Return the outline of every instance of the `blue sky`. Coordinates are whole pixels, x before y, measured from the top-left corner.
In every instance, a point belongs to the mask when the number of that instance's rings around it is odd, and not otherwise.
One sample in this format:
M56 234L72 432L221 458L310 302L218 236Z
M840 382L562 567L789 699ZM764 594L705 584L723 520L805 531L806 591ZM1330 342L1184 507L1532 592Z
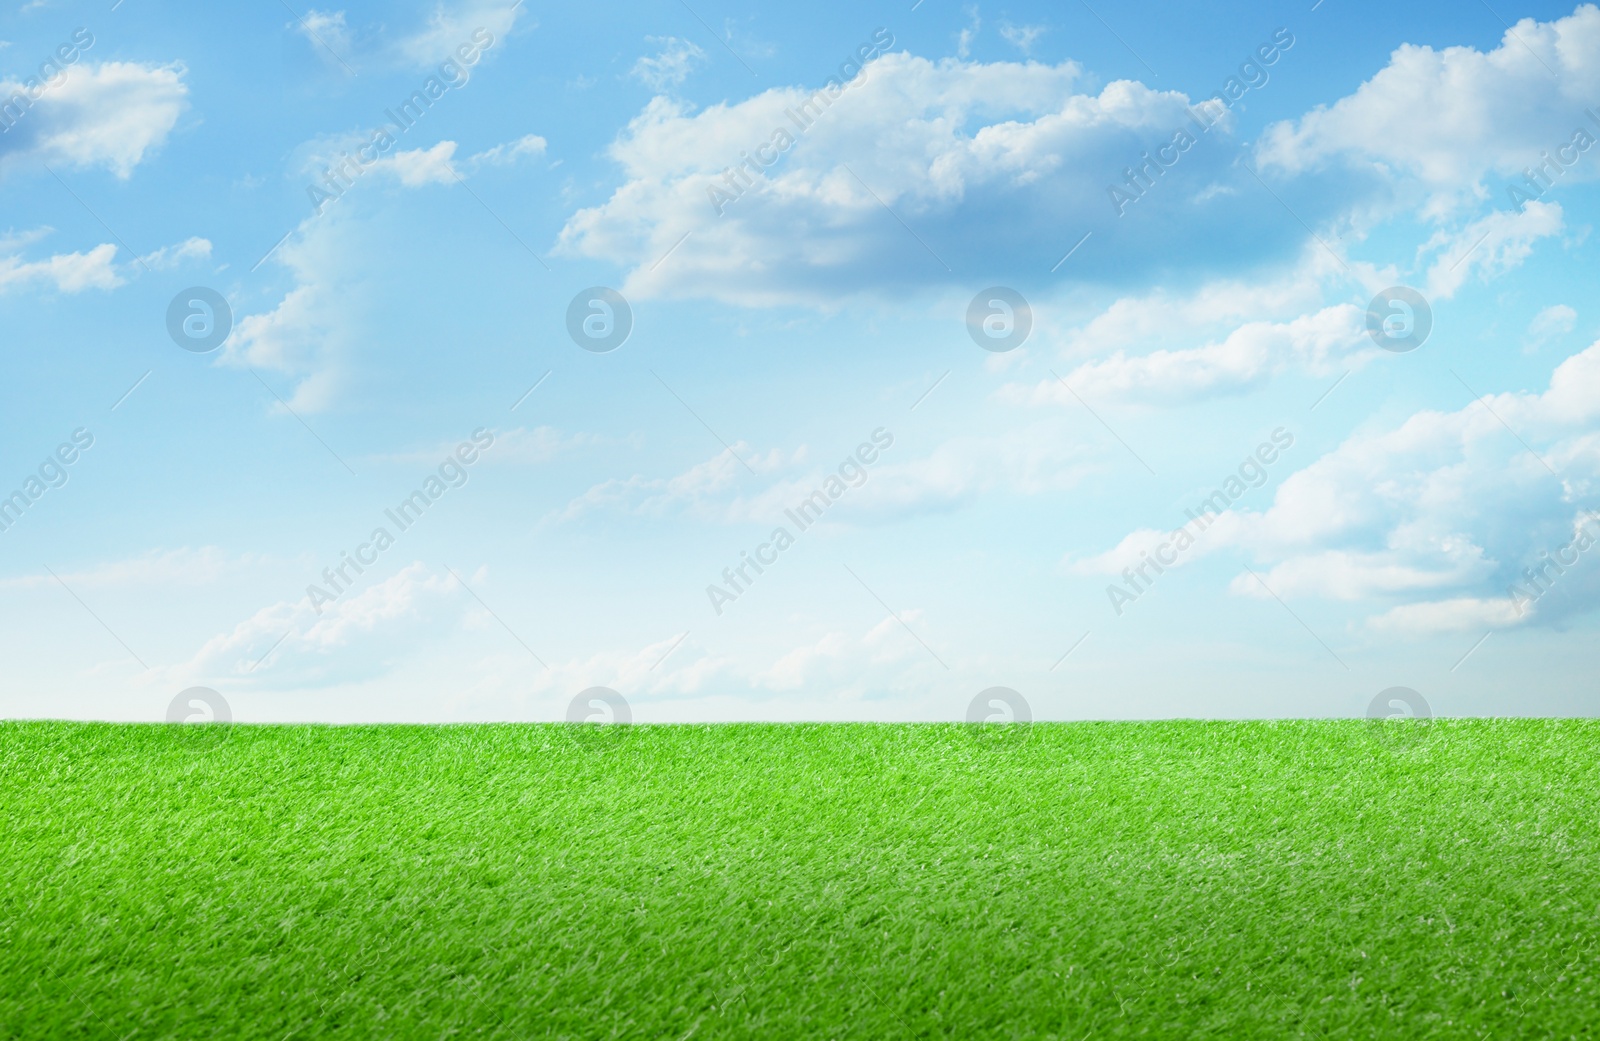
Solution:
M876 3L765 10L701 0L585 6L477 3L212 8L35 0L0 16L1 494L18 493L0 531L5 715L156 720L187 686L215 688L243 720L559 720L578 691L601 685L624 695L636 720L962 719L975 693L997 685L1021 691L1036 719L1360 715L1380 689L1410 686L1439 714L1591 714L1598 580L1588 518L1600 501L1600 322L1593 305L1600 126L1600 11L1591 5L1158 5ZM1369 308L1396 286L1416 292L1427 339L1404 351L1405 322L1369 333ZM584 349L581 319L629 326L614 350ZM221 345L209 344L196 286L227 302ZM388 513L419 491L426 508L403 525ZM589 304L597 286L621 294L626 314Z

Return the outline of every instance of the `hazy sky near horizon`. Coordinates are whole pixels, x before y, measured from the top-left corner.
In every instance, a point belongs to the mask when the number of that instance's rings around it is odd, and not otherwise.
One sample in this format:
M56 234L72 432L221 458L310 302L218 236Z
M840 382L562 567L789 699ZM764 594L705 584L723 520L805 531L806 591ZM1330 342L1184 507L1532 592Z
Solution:
M699 0L582 5L482 2L207 7L136 0L13 0L0 19L0 587L6 600L0 716L158 720L184 688L214 688L238 721L556 720L587 687L619 691L635 720L962 719L979 690L1014 688L1037 719L1360 715L1388 687L1418 690L1434 714L1593 714L1600 573L1600 318L1594 294L1600 191L1600 10L1590 4L1153 4L877 2L776 8Z

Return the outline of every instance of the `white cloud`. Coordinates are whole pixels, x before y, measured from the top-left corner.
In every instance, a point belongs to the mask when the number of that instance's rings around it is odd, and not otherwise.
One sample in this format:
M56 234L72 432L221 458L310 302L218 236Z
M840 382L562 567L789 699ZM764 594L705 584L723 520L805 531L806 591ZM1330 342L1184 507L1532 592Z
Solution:
M296 381L288 403L296 412L314 412L328 407L347 376L348 359L363 341L359 323L367 296L361 274L344 259L360 226L352 211L341 207L308 219L272 255L272 261L290 270L294 284L272 309L251 314L237 307L235 326L218 359L219 364L234 366L248 365L281 373Z
M778 691L796 690L825 683L859 682L864 671L882 666L918 662L926 653L905 630L908 626L913 632L926 627L925 612L915 607L897 611L899 617L887 616L861 635L833 630L826 632L810 642L798 646L783 654L769 666L756 671L750 678L755 685Z
M1380 615L1412 631L1424 626L1478 625L1491 618L1511 625L1503 609L1512 583L1524 581L1524 570L1574 540L1577 522L1600 501L1600 342L1560 363L1544 392L1500 392L1451 412L1422 411L1392 429L1357 434L1282 481L1266 510L1230 509L1202 536L1194 554L1230 548L1252 554L1268 585L1284 599L1400 600L1406 610ZM1600 604L1600 573L1563 577L1564 597L1544 599L1515 620L1556 619ZM1080 570L1111 572L1135 559L1154 532L1137 532L1115 550L1084 562ZM1265 596L1252 577L1242 574L1231 585L1237 595Z
M1188 97L1121 80L1096 94L1080 93L1077 64L935 62L893 51L868 64L856 81L814 100L812 89L788 87L694 112L683 102L657 96L609 149L627 178L606 203L574 213L560 235L560 250L630 266L624 292L632 296L708 296L750 306L786 301L829 302L851 293L923 289L948 277L942 256L960 257L965 267L989 264L1043 271L1072 244L1062 229L1105 225L1117 218L1108 187L1139 156L1189 123ZM1229 120L1218 102L1206 103L1221 118L1204 147L1193 147L1169 182L1156 186L1138 214L1098 240L1096 247L1120 252L1095 268L1103 276L1127 267L1130 254L1200 265L1208 259L1183 247L1211 220L1243 220L1241 199L1225 192L1196 198L1218 178L1234 178L1228 159ZM720 199L725 174L744 154L774 160L735 200ZM804 128L789 113L804 106L814 121ZM656 263L676 244L668 263Z
M427 148L403 149L379 157L361 170L363 178L368 172L390 178L402 188L416 188L457 183L460 170L456 156L460 145L454 140L442 140ZM468 172L485 165L510 166L525 157L542 155L548 145L544 138L530 134L511 142L501 144L467 158L464 165ZM315 180L321 170L337 165L341 152L351 152L368 141L367 137L346 135L319 140L307 148L301 168ZM335 200L328 200L323 204L331 206Z
M432 184L452 184L456 182L456 173L451 162L457 147L457 142L445 140L428 149L403 150L378 160L371 168L377 172L394 176L404 187L417 188Z
M683 509L691 509L702 514L712 512L713 505L724 500L745 474L747 465L758 474L773 472L792 463L799 456L787 456L776 448L764 454L756 452L745 442L740 442L670 478L652 478L636 474L624 479L613 478L592 486L582 495L570 502L557 519L565 521L577 518L595 509L617 509L645 516L660 516Z
M177 267L187 260L210 257L213 246L209 240L199 237L192 237L178 244L161 248L140 258L143 265L154 270L164 270Z
M647 42L660 46L657 54L642 56L637 60L630 71L631 75L656 92L662 93L681 84L687 77L695 65L705 60L705 52L694 43L675 37L652 37L646 37Z
M500 622L451 575L413 561L386 578L349 591L317 614L307 597L273 603L209 640L189 661L156 670L158 681L171 686L227 680L232 690L251 685L297 689L378 679L394 674L421 645L448 638L452 632L493 631L498 641L504 637ZM547 656L547 667L537 667L520 648L504 658L480 655L463 672L478 671L477 693L491 695L501 713L508 700L526 702L530 695L560 694L563 699L598 682L626 690L628 697L695 693L729 671L731 660L706 653L676 632L637 650L609 650L563 660ZM461 577L486 596L493 595L494 583L485 568Z
M963 5L963 11L968 19L968 25L957 34L957 57L964 60L970 57L971 46L982 24L976 4Z
M1410 635L1427 636L1435 633L1507 628L1520 624L1524 619L1510 598L1459 597L1440 601L1400 605L1370 620L1368 624L1371 629L1387 631L1393 630Z
M1485 280L1518 266L1531 255L1534 242L1558 234L1563 230L1563 211L1558 203L1530 202L1520 211L1497 211L1469 224L1457 234L1439 232L1421 247L1421 252L1438 251L1437 259L1427 272L1425 295L1434 301L1449 299L1458 291L1472 272L1479 271Z
M517 686L538 693L558 693L565 698L600 682L626 692L629 698L691 694L716 687L715 680L729 676L732 660L709 653L696 646L696 641L687 639L680 643L680 634L673 634L638 649L597 652L586 657L548 661L549 668L537 670L528 680L524 656L514 666ZM481 620L489 627L497 624L486 615Z
M1120 350L1182 349L1191 345L1196 337L1223 337L1251 321L1287 321L1307 315L1323 307L1329 284L1345 288L1346 271L1318 244L1307 243L1299 262L1272 276L1253 272L1250 278L1209 278L1191 290L1179 291L1159 285L1142 292L1118 297L1108 305L1092 307L1089 319L1078 326L1059 330L1052 327L1053 308L1036 308L1035 322L1041 336L1051 338L1065 357L1102 357ZM1372 292L1391 286L1400 278L1392 269L1376 270L1363 263L1349 264L1350 274Z
M1032 56L1034 43L1047 31L1046 27L1037 25L1019 26L1007 22L1001 24L1000 33L1002 38L1026 55Z
M109 243L100 244L85 252L64 253L33 261L24 258L21 250L40 241L53 232L48 227L0 236L0 294L29 287L50 286L60 293L75 294L91 289L110 290L124 285L129 275L137 275L147 270L173 269L189 259L209 257L212 243L196 236L178 244L164 247L119 267L116 262L117 246Z
M67 67L61 83L45 92L23 114L9 134L20 134L20 142L11 150L0 152L0 171L25 157L63 166L83 168L102 167L125 180L153 149L161 147L187 105L186 68L180 63L165 65L110 62L102 64L83 63ZM0 96L9 96L21 89L20 83L0 83Z
M501 144L471 156L469 162L475 165L510 165L525 157L536 157L545 154L547 147L547 139L535 134L528 134L514 141Z
M403 149L380 157L360 171L387 176L404 188L420 188L432 185L448 185L457 183L459 143L452 140L442 140L427 148ZM510 166L526 157L543 155L547 146L546 140L538 135L530 134L470 156L464 161L468 172L483 166ZM370 139L365 136L344 135L319 140L306 149L301 168L315 180L321 170L337 165L341 152L352 152ZM333 199L324 204L332 206Z
M349 592L316 613L307 596L266 606L228 631L209 639L190 661L160 671L182 682L194 679L232 677L237 683L253 677L269 682L316 683L380 674L392 665L386 658L421 640L441 603L466 597L451 575L433 573L420 562L411 563L386 579Z
M110 290L125 283L114 263L117 246L110 244L101 244L88 251L54 255L44 260L29 262L16 255L0 257L0 293L37 285L51 285L60 293L74 294L90 289Z
M290 28L305 38L324 61L341 66L351 51L351 39L345 11L324 12L309 8L305 14L290 24Z
M297 411L318 411L328 406L342 381L343 372L329 347L332 336L344 326L338 294L322 283L305 283L289 291L273 311L245 316L238 321L221 360L226 364L262 367L287 374L298 380L289 399L289 406Z
M1211 279L1184 293L1161 286L1088 307L1050 302L1034 309L1036 342L1077 363L1073 370L1061 370L1070 387L1089 399L1168 405L1247 392L1290 370L1321 377L1357 370L1381 355L1364 328L1370 295L1407 279L1399 270L1362 261L1339 262L1319 244L1308 243L1298 264L1269 277ZM1449 299L1474 275L1486 281L1521 265L1539 239L1561 233L1564 223L1560 206L1533 202L1524 211L1492 213L1455 231L1439 230L1417 249L1418 264L1429 272L1419 280L1434 303ZM1072 393L1051 375L1030 382L1003 385L997 397L1004 403L1077 407ZM1076 326L1060 327L1056 315L1088 310L1090 317ZM1323 304L1329 293L1350 294L1343 303Z
M1231 393L1240 393L1293 366L1316 375L1326 375L1366 363L1378 353L1365 331L1365 308L1342 303L1286 322L1255 321L1242 325L1220 341L1193 348L1157 350L1143 355L1128 355L1120 349L1104 360L1087 362L1063 376L1071 390L1052 377L1043 379L1031 388L1011 385L1001 391L1001 401L1075 405L1073 391L1092 400L1117 400L1156 403L1172 403Z
M1532 320L1524 337L1523 348L1525 352L1531 353L1553 340L1572 332L1576 328L1577 312L1571 306L1559 304L1542 309Z
M1464 539L1455 540L1443 539L1432 545L1395 546L1379 551L1331 550L1307 553L1290 559L1270 569L1261 577L1273 593L1290 598L1317 596L1350 601L1397 593L1411 593L1453 588L1488 579L1493 574L1493 564L1484 557L1483 549ZM1234 594L1266 599L1272 596L1252 575L1237 575L1229 587Z
M1486 53L1464 45L1442 49L1407 44L1394 51L1387 66L1350 95L1295 120L1273 125L1264 133L1258 150L1261 163L1293 173L1341 159L1363 164L1386 180L1397 172L1412 176L1442 197L1439 208L1465 196L1485 194L1483 179L1491 173L1514 178L1541 161L1541 154L1569 144L1580 126L1600 137L1600 127L1589 123L1584 110L1600 101L1600 9L1585 3L1568 16L1544 24L1527 17L1506 33L1499 47ZM1573 177L1593 177L1579 168Z
M867 478L857 487L851 485L824 517L823 526L854 523L867 519L945 511L990 494L1034 495L1071 488L1103 465L1093 451L1070 441L1053 421L1017 427L1003 435L958 435L946 439L925 454L907 457L910 446L899 441L883 450L878 460L866 468ZM838 461L818 455L815 466L779 481L751 497L740 497L728 505L726 515L729 520L780 521L785 508L793 508L817 491L836 470Z
M574 693L601 683L625 693L637 720L687 696L727 700L718 716L748 708L750 697L787 699L796 691L807 690L805 717L830 718L840 705L859 705L889 688L926 697L928 680L948 676L894 617L885 617L863 629L819 629L786 648L735 657L708 651L694 633L672 633L641 648L604 651L563 660L548 657L548 668L530 668L527 656L519 651L500 660L478 660L484 676L476 685L479 695L490 699L510 695L524 702L538 696L547 705L545 718L559 718ZM913 606L898 610L901 621L926 636L930 625L924 611ZM471 624L498 629L498 622L478 611ZM826 708L809 692L825 690Z
M501 39L512 30L524 6L520 3L488 2L481 0L464 0L456 3L438 3L424 28L399 40L398 50L403 59L420 68L431 67L452 58L458 47L475 45L483 49L499 45Z
M18 252L48 237L55 229L47 225L22 231L9 230L0 235L0 254Z
M345 190L346 195L304 220L271 255L272 262L290 270L294 283L270 309L247 314L237 307L235 328L218 359L224 365L248 365L280 372L296 382L288 404L297 412L327 409L352 372L352 357L373 348L363 326L378 291L351 258L370 248L369 210L354 204L378 184L392 184L407 190L455 183L457 142L445 139L430 147L396 151L365 167L362 180ZM303 151L303 169L311 174L364 138L347 136L318 139ZM382 201L383 193L375 191L369 198Z

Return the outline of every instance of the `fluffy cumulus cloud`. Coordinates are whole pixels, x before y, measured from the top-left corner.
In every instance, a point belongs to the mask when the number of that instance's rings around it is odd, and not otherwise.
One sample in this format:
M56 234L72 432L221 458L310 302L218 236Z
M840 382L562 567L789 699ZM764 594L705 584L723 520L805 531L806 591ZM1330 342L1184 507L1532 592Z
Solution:
M1515 178L1564 146L1571 146L1578 130L1600 140L1600 126L1585 111L1600 105L1600 9L1586 3L1569 16L1545 23L1526 18L1507 31L1499 47L1485 53L1470 47L1435 48L1408 44L1394 51L1387 66L1347 97L1267 130L1259 146L1259 159L1268 168L1294 173L1327 164L1346 164L1415 178L1438 197L1437 205L1488 192L1485 177ZM1565 177L1592 179L1593 163L1575 163Z
M1237 228L1261 224L1261 190L1233 163L1239 153L1230 113L1215 99L1195 105L1183 94L1121 80L1087 93L1077 64L937 61L891 51L892 37L883 31L856 53L877 54L853 80L854 63L821 89L788 87L695 111L682 101L655 97L610 147L625 179L607 201L572 215L558 243L567 253L603 258L630 268L624 292L639 295L702 295L747 305L798 300L816 302L866 290L896 291L1001 276L1036 285L1085 231L1102 232L1088 250L1096 279L1147 280L1154 271L1238 267L1298 246L1293 221L1275 219L1258 234L1240 236ZM1119 207L1110 190L1157 152L1173 162L1149 166L1152 185L1136 203Z
M0 140L0 173L29 160L72 168L103 168L124 179L167 139L187 105L186 68L181 64L154 65L124 62L84 63L67 66L56 84L45 89L31 102L22 83L0 82L0 96L15 106L19 96L25 99L17 119Z
M1226 549L1252 556L1262 581L1245 572L1232 581L1232 591L1243 596L1269 596L1262 583L1286 600L1309 597L1387 603L1370 623L1411 632L1559 621L1600 604L1600 574L1590 547L1600 536L1600 409L1600 346L1599 342L1557 366L1545 391L1493 393L1451 412L1423 411L1391 429L1357 434L1283 481L1266 510L1226 510L1197 535L1185 562ZM1115 575L1171 535L1142 529L1108 552L1075 562L1075 571Z
M265 310L249 311L237 304L234 330L219 355L218 364L251 367L280 374L294 381L288 404L298 412L316 412L331 405L349 373L353 357L363 341L360 329L369 295L363 276L345 260L361 232L360 220L352 209L342 206L307 220L271 255L272 263L286 268L293 280L276 304Z

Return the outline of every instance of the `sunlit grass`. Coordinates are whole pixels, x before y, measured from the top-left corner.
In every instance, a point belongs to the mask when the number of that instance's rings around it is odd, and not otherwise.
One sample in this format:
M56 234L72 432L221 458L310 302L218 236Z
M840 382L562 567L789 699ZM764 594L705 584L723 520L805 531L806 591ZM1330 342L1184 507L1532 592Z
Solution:
M597 727L183 727L25 723L1 725L0 1035L19 1038L600 1037L1219 1037L1590 1037L1600 1025L1597 966L1600 723L1584 721L1441 721L1429 725L1393 722Z

